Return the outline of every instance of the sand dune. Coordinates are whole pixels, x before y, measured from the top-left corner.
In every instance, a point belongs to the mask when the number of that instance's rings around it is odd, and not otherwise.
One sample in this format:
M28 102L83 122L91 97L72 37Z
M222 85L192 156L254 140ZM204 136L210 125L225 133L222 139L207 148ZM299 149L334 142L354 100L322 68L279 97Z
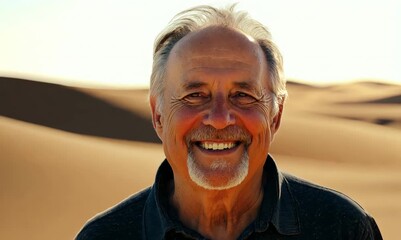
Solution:
M317 160L341 162L351 162L363 164L376 164L379 160L381 164L401 164L401 156L400 152L401 140L400 131L394 131L393 129L358 121L352 121L325 116L321 116L312 114L289 113L284 115L283 126L276 138L271 152L285 155L303 157Z
M290 112L313 113L320 115L325 115L331 117L336 117L349 120L362 121L392 127L401 130L401 110L400 106L401 102L400 97L401 89L401 85L395 85L366 82L361 82L325 87L316 87L299 84L289 84L289 89L290 95L287 108Z
M15 79L0 78L0 210L0 239L71 239L88 218L152 183L155 171L163 158L163 152L151 127L146 97L148 90L128 90L82 89ZM376 218L385 239L398 239L398 223L401 216L401 123L400 86L375 83L357 83L326 87L319 87L290 83L288 87L290 95L286 106L282 126L274 142L272 151L281 169L307 179L342 191L356 200Z
M0 117L0 142L1 150L0 173L1 190L0 205L0 239L71 239L85 221L99 211L108 207L147 185L151 184L155 170L163 158L163 154L159 145L142 143L137 143L130 145L87 136L78 135L7 118Z
M87 94L84 89L79 89L53 84L28 81L20 79L0 78L0 114L12 118L41 125L76 133L119 139L150 142L159 142L151 124L141 111L131 111L137 109L125 109L118 104L118 100L112 101L108 101L98 97L94 94ZM134 92L130 91L128 93L134 96L139 94L145 102L145 95L138 90ZM141 101L134 101L135 97L123 101L126 102L131 102L131 106ZM124 99L124 95L125 91L121 91L121 99ZM105 91L107 96L111 91ZM138 124L131 124L134 122Z

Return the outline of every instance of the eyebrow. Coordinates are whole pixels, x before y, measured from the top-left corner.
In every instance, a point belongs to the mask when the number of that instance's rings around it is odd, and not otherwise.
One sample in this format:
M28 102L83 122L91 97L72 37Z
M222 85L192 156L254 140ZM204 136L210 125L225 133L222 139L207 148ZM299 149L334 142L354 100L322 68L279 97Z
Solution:
M235 82L234 84L235 86L240 88L243 89L249 90L251 91L255 91L256 89L256 87L252 84L247 83L249 82L242 81L240 82Z
M258 97L262 98L264 94L264 89L256 86L255 84L250 83L243 81L239 82L235 82L234 85L239 88L245 90L252 92L258 96Z
M207 83L199 81L194 81L192 82L186 82L183 84L183 88L186 90L190 90L197 89L206 85L207 85Z
M200 81L193 81L189 82L186 82L182 85L185 90L191 90L198 89L207 85L208 85L207 83ZM235 87L255 92L258 89L253 85L255 84L251 84L245 81L239 81L233 83Z

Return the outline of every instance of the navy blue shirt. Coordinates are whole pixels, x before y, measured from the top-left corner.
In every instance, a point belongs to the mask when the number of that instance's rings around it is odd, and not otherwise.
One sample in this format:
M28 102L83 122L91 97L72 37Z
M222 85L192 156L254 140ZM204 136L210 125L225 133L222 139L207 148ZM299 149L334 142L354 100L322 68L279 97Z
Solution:
M242 233L238 239L282 239L303 240L322 239L326 240L335 239L382 239L380 232L373 218L367 213L355 202L343 194L305 181L279 171L273 159L269 156L264 166L264 197L257 217ZM173 172L168 162L164 161L158 169L155 182L153 186L139 192L103 213L98 215L87 223L77 236L76 240L125 239L148 239L152 240L167 239L206 239L195 231L184 226L180 221L175 211L169 204L169 185L173 180Z

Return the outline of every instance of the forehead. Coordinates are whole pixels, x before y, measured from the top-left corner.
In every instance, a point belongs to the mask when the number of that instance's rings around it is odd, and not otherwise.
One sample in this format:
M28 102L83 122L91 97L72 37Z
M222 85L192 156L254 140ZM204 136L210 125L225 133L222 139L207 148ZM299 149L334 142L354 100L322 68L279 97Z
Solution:
M222 27L208 27L208 28L195 32L189 34L182 39L178 41L171 51L167 64L167 76L171 77L176 81L180 79L185 79L189 76L210 73L214 74L237 73L244 75L253 75L251 76L243 76L250 78L260 78L262 75L267 76L267 64L262 50L258 44L254 39L240 32Z
M212 56L217 59L219 58L226 59L231 57L236 59L239 62L245 62L253 60L260 57L262 52L260 46L256 43L254 39L244 34L237 31L222 27L210 27L196 32L192 32L179 41L172 50L171 55L177 57L189 57L193 59Z

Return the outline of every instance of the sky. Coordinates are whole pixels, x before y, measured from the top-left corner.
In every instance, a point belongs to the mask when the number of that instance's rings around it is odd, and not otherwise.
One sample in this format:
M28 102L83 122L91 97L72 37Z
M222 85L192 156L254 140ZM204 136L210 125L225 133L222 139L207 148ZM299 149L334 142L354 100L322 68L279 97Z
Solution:
M210 4L214 6L225 6L234 1L212 1L178 0L161 1L103 0L0 0L0 76L20 77L75 86L96 87L148 87L152 61L152 51L154 39L176 13L184 9L201 4ZM284 68L287 79L293 79L307 83L325 85L357 80L379 80L401 84L401 2L396 0L340 0L332 1L310 0L275 0L247 0L238 2L237 9L247 11L253 17L267 26L273 35L273 39L281 51L284 59Z

